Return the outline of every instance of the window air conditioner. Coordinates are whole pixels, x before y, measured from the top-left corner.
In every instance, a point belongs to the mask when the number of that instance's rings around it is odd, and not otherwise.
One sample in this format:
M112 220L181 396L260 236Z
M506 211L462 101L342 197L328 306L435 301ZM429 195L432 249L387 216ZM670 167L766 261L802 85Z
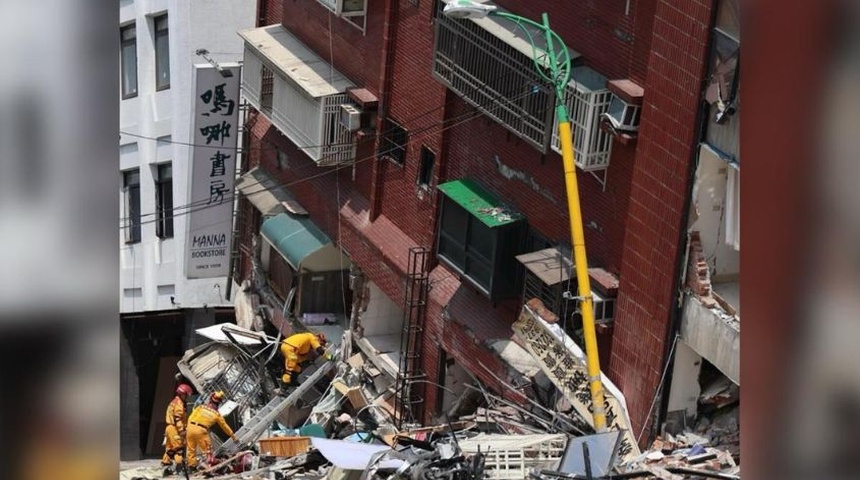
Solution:
M361 111L353 105L343 104L340 107L340 122L343 127L351 132L354 132L360 129L361 125Z
M614 319L615 302L616 298L604 298L595 292L592 292L593 299L592 306L593 304L594 320L597 323L608 323Z
M641 109L641 105L633 105L626 102L617 95L613 94L607 111L600 115L610 123L613 129L620 131L633 132L638 131L640 118Z

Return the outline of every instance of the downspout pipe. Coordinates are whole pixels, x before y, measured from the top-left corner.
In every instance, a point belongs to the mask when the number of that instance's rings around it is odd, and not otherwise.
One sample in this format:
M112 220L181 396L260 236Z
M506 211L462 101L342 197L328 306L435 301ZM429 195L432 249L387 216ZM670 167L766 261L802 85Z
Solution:
M713 29L716 22L718 0L713 0L712 5L709 33L709 41L705 56L702 79L700 86L700 99L695 122L697 128L696 143L692 149L688 172L688 181L678 242L678 252L688 252L683 255L678 255L679 261L676 265L675 272L675 285L673 299L673 307L670 319L670 324L665 341L664 360L664 368L666 372L666 378L661 387L659 404L655 409L655 422L649 436L649 442L654 439L656 433L667 418L667 408L672 380L674 361L672 346L676 336L680 334L680 330L683 317L684 288L689 251L689 218L693 203L693 195L699 162L698 157L701 142L705 138L707 130L707 118L708 105L704 98L704 94L709 68L709 60L713 53Z
M382 62L379 81L380 88L379 95L380 101L376 124L376 139L374 143L374 155L376 156L384 131L385 121L388 115L390 98L390 87L393 69L394 53L394 46L396 39L396 20L398 13L398 0L386 0L385 9L385 22L383 35L382 56ZM378 157L373 160L371 195L370 201L369 220L373 221L379 216L381 207L381 187L383 182L384 166Z

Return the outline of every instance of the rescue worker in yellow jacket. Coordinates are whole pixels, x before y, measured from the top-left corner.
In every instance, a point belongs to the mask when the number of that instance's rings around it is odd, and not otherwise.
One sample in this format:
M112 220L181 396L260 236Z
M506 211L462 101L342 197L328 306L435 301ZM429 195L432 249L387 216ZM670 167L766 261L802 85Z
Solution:
M325 351L325 347L327 343L325 335L321 333L316 333L306 332L292 335L284 340L280 346L280 350L285 360L285 372L282 378L283 383L287 385L297 385L298 376L302 369L301 364L309 360L309 356L312 351L321 356L325 355L328 360L330 357Z
M162 466L169 467L174 464L180 466L183 460L182 449L185 443L186 424L187 418L185 404L187 397L192 394L192 388L186 384L181 384L176 387L175 396L169 404L166 410L165 447L165 452L162 459Z
M234 433L218 410L218 405L223 401L225 396L222 391L217 391L212 394L208 403L195 407L188 420L187 435L187 463L189 470L197 467L197 450L200 449L208 462L212 460L211 442L209 431L216 422L222 431L238 443L238 440Z

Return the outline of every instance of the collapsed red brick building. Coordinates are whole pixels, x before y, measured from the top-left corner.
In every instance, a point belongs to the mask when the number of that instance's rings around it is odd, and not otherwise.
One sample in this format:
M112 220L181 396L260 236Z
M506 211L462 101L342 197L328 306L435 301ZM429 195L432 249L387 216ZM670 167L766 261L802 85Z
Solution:
M489 342L512 337L511 327L527 297L538 296L561 317L573 338L577 336L576 314L564 298L568 277L549 282L528 265L529 253L547 251L570 258L570 233L564 182L553 113L554 93L537 77L530 44L516 25L499 17L476 20L446 18L440 0L259 0L258 28L239 33L245 41L243 92L248 102L238 217L237 283L251 278L255 257L274 293L282 300L296 287L294 313L330 312L357 330L367 347L388 358L414 386L407 401L417 419L429 421L452 402L443 386L454 387L460 368L501 392L506 365ZM634 432L653 429L655 418L664 419L666 395L659 388L681 320L690 208L702 133L710 112L705 98L715 27L730 1L621 0L609 2L499 1L497 6L533 20L547 12L553 29L568 46L575 65L566 101L572 113L587 252L596 299L601 368L624 394ZM555 258L550 268L561 269L565 263Z

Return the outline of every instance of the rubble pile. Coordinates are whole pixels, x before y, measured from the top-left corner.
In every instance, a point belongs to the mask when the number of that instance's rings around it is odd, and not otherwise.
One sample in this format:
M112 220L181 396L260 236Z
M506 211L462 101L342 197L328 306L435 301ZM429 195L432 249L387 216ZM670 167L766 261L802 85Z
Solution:
M739 387L723 377L709 386L701 395L699 401L700 407L703 411L695 428L695 432L707 438L712 446L730 451L736 462L740 460L739 435Z
M126 470L120 477L126 480L149 480L171 475L175 478L339 480L553 480L557 478L594 479L620 475L625 478L646 477L667 479L700 478L739 479L739 468L733 451L719 447L738 441L737 416L723 407L737 400L733 393L718 389L709 390L717 414L699 422L694 430L660 436L649 449L631 460L622 429L593 435L572 408L530 398L518 403L491 392L476 380L432 427L416 425L399 418L395 402L396 380L380 361L354 345L350 332L346 332L338 345L304 366L297 383L286 388L277 382L283 370L279 369L276 349L280 339L232 325L221 328L205 332L214 341L191 350L177 363L184 381L190 382L198 393L198 402L216 390L225 392L229 400L221 413L237 426L235 437L225 441L213 434L213 457L202 460L206 467L197 472L163 472L159 469Z
M736 463L731 452L708 446L709 440L693 433L688 432L673 436L669 433L664 437L658 437L652 444L650 448L635 459L619 466L618 470L623 473L638 472L648 472L651 476L667 480L679 480L687 478L721 478L729 480L740 478L740 468Z

